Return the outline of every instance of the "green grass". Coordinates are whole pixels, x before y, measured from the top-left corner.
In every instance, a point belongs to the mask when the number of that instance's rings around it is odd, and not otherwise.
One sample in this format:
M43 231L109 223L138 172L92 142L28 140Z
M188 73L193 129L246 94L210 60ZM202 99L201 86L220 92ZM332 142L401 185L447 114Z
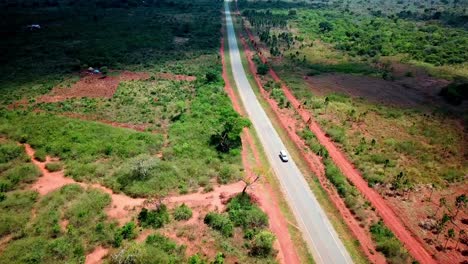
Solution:
M54 162L50 163L47 163L45 166L46 169L50 172L54 172L62 170L63 167L61 163L59 162Z
M117 225L108 221L103 209L111 203L109 195L95 189L85 190L77 185L68 185L46 196L35 205L36 216L27 226L23 227L22 235L8 244L2 253L1 263L22 263L34 261L44 263L78 262L84 258L86 253L92 250L98 245L110 245L112 238L112 233ZM66 230L62 230L59 222L66 218L68 222Z
M147 237L144 243L137 243L133 242L126 244L124 248L111 253L110 263L124 263L130 259L136 263L186 263L185 258L185 247L177 244L173 241L159 234L155 234Z

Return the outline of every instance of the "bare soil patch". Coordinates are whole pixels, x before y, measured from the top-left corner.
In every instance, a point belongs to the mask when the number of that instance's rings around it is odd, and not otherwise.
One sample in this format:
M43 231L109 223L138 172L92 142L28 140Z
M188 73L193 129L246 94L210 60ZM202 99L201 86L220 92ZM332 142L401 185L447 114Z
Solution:
M115 93L120 82L125 81L141 80L148 79L150 75L144 72L134 72L124 71L115 76L104 76L100 74L91 74L87 72L82 72L80 75L80 80L68 88L58 86L53 89L50 94L41 96L35 101L38 103L47 103L58 102L73 98L89 97L92 98L111 98Z
M87 255L85 260L85 264L97 264L102 263L102 259L106 256L109 250L100 246L94 250L94 251Z

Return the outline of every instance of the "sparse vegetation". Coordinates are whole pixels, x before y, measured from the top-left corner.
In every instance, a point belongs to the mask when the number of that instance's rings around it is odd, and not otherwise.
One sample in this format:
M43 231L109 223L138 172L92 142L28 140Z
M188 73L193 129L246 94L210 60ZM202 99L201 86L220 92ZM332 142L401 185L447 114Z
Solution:
M179 206L174 210L174 219L179 221L183 220L187 220L191 218L192 216L192 211L187 205L183 204Z
M376 242L377 246L377 250L383 253L386 257L389 263L404 263L408 262L409 256L407 252L403 247L401 243L388 228L384 225L382 221L379 221L371 226L370 229L373 238Z

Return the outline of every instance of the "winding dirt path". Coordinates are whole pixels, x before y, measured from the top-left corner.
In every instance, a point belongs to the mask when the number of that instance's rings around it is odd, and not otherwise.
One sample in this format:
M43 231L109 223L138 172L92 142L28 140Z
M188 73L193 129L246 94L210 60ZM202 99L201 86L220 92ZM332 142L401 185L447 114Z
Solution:
M278 249L278 253L277 258L280 263L289 263L293 264L300 263L299 258L288 230L288 224L279 208L278 199L270 185L263 181L261 183L257 184L255 193L261 193L261 196L255 195L262 209L269 217L269 227L276 236L277 240L276 248ZM248 177L253 178L253 173L247 158L247 148L250 148L254 156L255 160L256 166L261 166L261 162L259 152L248 129L244 128L242 135L242 160L247 173ZM227 73L224 50L224 38L222 38L220 51L223 68L223 78L225 82L225 90L230 98L234 108L237 112L244 116L245 114L241 107L233 88L231 87Z
M345 155L326 135L309 112L301 107L301 103L293 94L289 88L281 80L274 70L270 68L269 73L275 81L281 83L283 92L303 121L307 123L309 128L316 136L319 141L328 151L330 156L343 173L373 205L384 222L395 234L408 250L413 257L421 263L425 263L429 264L436 263L435 259L427 252L422 243L410 230L408 230L392 209L377 192L368 186L368 184L345 156ZM255 41L253 36L249 29L245 28L251 42ZM259 56L263 62L267 61L259 51ZM249 65L254 63L249 59ZM257 77L254 70L253 75ZM245 48L245 43L243 43Z

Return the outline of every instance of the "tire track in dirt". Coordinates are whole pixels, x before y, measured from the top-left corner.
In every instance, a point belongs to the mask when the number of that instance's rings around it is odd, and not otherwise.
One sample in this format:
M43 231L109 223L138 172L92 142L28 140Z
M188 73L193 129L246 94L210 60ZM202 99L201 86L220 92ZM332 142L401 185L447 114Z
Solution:
M276 82L280 82L286 97L291 103L304 122L308 124L309 129L314 133L319 141L328 151L330 156L343 173L373 205L384 222L395 234L414 258L420 262L429 264L436 263L435 259L428 253L419 239L409 230L405 226L392 209L377 192L368 186L368 184L345 156L343 152L329 139L314 119L312 115L300 107L301 105L300 101L294 96L289 88L281 80L274 70L270 68L269 73ZM255 42L253 35L247 27L245 29L251 42ZM266 60L260 52L259 55L260 58L265 64ZM258 78L250 66L253 75ZM254 63L249 58L249 65ZM243 45L246 46L244 40ZM257 83L261 82L258 79Z
M260 206L269 217L269 227L277 237L279 253L277 257L280 263L299 264L300 261L288 230L288 224L280 210L278 200L270 185L262 181L257 185L260 189L258 193L262 193L264 195L257 196ZM253 174L247 158L247 147L251 149L255 159L256 166L261 166L261 162L259 152L248 129L244 128L242 135L242 160L247 173L248 177L252 178ZM240 106L239 101L234 91L229 82L225 60L224 47L224 38L221 38L221 46L220 51L223 69L222 75L225 82L225 90L231 100L234 108L239 114L245 116L244 112Z

